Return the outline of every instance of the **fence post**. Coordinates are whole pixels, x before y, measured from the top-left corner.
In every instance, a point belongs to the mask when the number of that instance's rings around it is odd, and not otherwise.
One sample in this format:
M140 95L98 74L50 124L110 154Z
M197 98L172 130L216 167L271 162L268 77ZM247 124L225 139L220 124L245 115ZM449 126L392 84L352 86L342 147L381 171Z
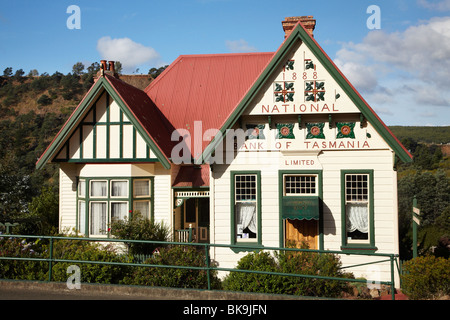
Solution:
M51 282L52 278L52 269L53 251L53 237L50 237L49 260L49 274L48 281Z
M205 244L205 258L206 262L207 280L208 290L211 290L211 286L210 271L210 266L209 249L209 244Z
M394 272L394 255L391 255L390 258L391 277L391 296L392 300L395 300L395 295Z
M192 224L189 224L189 235L188 242L191 243L193 238L192 233Z

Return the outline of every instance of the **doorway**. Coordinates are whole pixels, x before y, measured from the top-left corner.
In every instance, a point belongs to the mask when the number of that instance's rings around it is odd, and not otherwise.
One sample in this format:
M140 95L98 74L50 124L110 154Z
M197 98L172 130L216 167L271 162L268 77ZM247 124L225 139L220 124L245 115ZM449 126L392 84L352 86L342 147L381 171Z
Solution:
M300 220L296 219L284 219L284 245L287 246L292 245L300 249L303 243L307 244L309 249L318 250L318 221L313 219L309 220L304 219Z
M209 198L190 198L185 200L184 205L184 219L183 223L185 229L192 228L193 235L192 233L194 243L195 242L209 242Z

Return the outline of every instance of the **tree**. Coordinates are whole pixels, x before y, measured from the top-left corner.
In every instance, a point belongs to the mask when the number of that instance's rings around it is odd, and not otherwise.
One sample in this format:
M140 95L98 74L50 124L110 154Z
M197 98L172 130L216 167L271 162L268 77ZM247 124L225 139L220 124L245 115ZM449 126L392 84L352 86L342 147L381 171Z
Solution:
M165 65L165 66L158 68L151 68L148 73L148 74L152 76L153 79L157 78L168 66L169 65Z
M45 94L41 96L37 101L37 102L40 106L44 106L49 105L52 103L52 99Z
M75 75L79 76L83 74L84 72L85 66L81 62L77 62L74 66L73 64L72 73Z
M28 76L35 77L39 76L39 74L38 70L34 69L33 69L29 72Z
M41 222L41 234L47 235L48 234L56 234L58 226L59 208L59 200L58 191L54 190L50 187L44 187L41 191L40 195L33 198L29 205L29 214L31 218L35 218Z
M25 81L24 80L23 75L24 77L25 71L24 73L23 69L19 69L15 72L14 76L14 80L21 82Z
M123 67L120 61L116 61L114 65L115 71L117 74L121 75L122 73Z
M13 72L12 71L12 67L7 67L3 72L3 76L8 78L12 76Z
M97 62L92 63L88 68L87 66L87 69L88 73L91 74L95 75L100 69L100 64Z

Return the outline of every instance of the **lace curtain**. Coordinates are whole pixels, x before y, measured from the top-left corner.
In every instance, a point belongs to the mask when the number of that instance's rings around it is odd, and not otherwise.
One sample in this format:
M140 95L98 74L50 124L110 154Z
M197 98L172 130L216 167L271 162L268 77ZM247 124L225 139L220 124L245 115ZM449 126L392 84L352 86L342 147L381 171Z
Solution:
M121 197L127 197L128 195L128 182L126 181L112 181L111 184L111 194L112 196Z
M256 216L256 203L251 202L249 203L242 203L242 202L236 204L237 219L237 224L243 225L242 226L242 230L246 229L248 227L249 230L254 233L257 233Z
M103 197L107 196L107 182L105 181L92 181L91 184L91 196Z
M111 219L114 221L126 219L124 218L127 217L127 211L128 203L124 202L112 202L111 205Z
M347 204L347 232L353 232L357 230L363 233L368 233L368 205L363 203L358 204Z
M95 202L91 203L91 234L97 235L101 234L105 234L106 230L106 214L107 216L106 207L106 203L102 202Z

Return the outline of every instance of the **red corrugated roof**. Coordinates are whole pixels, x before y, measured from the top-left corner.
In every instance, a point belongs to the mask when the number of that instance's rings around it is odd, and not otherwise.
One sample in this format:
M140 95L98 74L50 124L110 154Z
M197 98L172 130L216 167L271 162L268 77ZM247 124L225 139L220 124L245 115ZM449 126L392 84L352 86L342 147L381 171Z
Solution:
M191 135L191 143L194 144L194 139L204 139L194 136L194 121L201 121L202 133L209 129L220 129L224 123L264 69L272 57L274 53L243 53L240 54L183 55L177 58L164 72L144 90L147 94L176 129L187 129ZM202 152L210 141L202 141Z
M167 158L168 160L171 155L171 151L175 143L171 141L171 134L174 129L164 116L155 105L151 99L145 94L145 92L118 79L109 75L105 75L105 77L111 85L120 96L122 100L147 132L151 138Z
M180 167L178 172L173 182L172 187L209 187L209 165L205 165L197 166L192 165L190 166L184 166Z

